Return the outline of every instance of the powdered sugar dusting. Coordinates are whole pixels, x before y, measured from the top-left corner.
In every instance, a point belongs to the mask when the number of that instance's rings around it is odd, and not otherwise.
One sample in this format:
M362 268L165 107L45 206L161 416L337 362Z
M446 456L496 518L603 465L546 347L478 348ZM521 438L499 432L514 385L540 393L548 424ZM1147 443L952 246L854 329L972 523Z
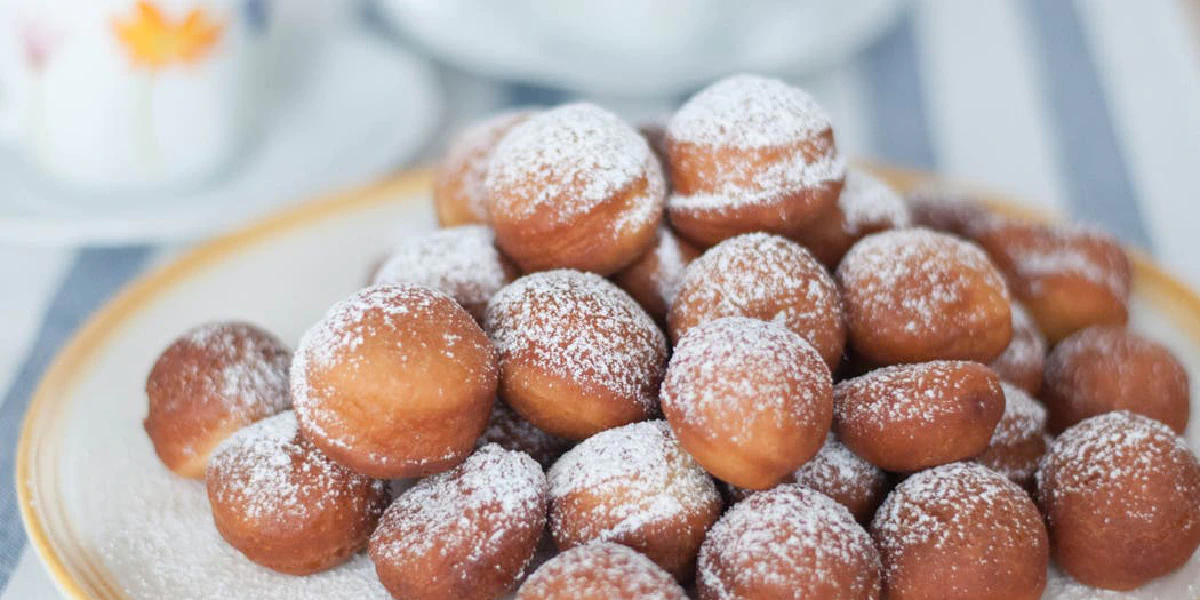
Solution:
M395 245L375 277L374 285L406 283L417 284L444 291L465 306L485 304L498 290L506 284L508 279L502 257L494 244L494 234L489 227L478 225L469 225L439 230L408 238Z
M1041 293L1042 279L1059 276L1076 276L1102 287L1119 299L1127 299L1130 292L1130 277L1128 260L1118 242L1111 236L1091 226L1078 224L1035 224L1017 220L995 217L982 221L974 227L973 234L980 236L998 235L1002 243L995 250L1001 252L1017 278L1026 282L1033 294Z
M834 389L834 408L838 423L871 423L873 427L910 431L919 433L923 427L934 426L948 417L954 418L965 410L958 399L962 394L960 376L964 367L977 364L967 361L933 361L880 368L865 375L840 382Z
M661 210L665 184L660 165L643 137L634 129L606 110L590 104L579 103L564 105L533 116L513 128L493 152L486 182L495 211L528 217L536 213L558 224L570 223L579 216L589 213L616 195L628 189L643 176L647 179L646 191L630 202L634 209L626 213L616 230L620 231L649 222Z
M1006 382L1001 384L1005 397L1005 410L993 433L989 447L975 460L1018 483L1031 481L1037 469L1041 454L1029 454L1028 447L1044 449L1044 437L1046 433L1047 412L1044 406L1020 388Z
M470 126L457 135L447 149L442 160L443 170L439 175L443 177L457 176L461 178L460 188L467 201L472 214L482 216L488 214L486 189L485 182L492 150L516 123L528 117L530 113L523 111L516 111L497 114ZM458 166L460 170L447 171L445 167Z
M707 251L690 265L683 276L672 312L701 315L711 319L735 316L744 316L779 322L802 336L824 355L830 349L822 347L830 331L843 329L843 318L840 294L828 272L801 246L782 237L763 233L750 233L728 239Z
M1009 344L1001 354L990 365L1002 378L1006 378L1009 373L1038 372L1042 370L1047 355L1048 345L1047 341L1023 305L1015 301L1010 301L1013 335Z
M749 443L765 423L783 429L794 423L810 423L828 417L832 388L830 372L821 357L805 339L780 324L740 317L728 317L705 323L688 331L675 348L662 389L661 400L671 417L710 441L723 440L736 444Z
M816 491L798 485L786 484L756 494L736 505L711 529L701 549L698 568L698 583L706 598L733 600L740 598L746 589L790 590L798 599L836 582L843 586L841 598L875 598L880 592L880 560L869 536L844 507Z
M479 449L453 470L422 479L402 495L387 509L371 541L371 556L376 563L385 562L389 567L403 569L410 563L420 565L428 552L439 552L463 561L456 573L466 586L472 574L483 568L489 568L510 545L514 535L536 541L545 523L546 481L540 466L527 455L491 444ZM533 557L537 543L530 543L524 562L526 566Z
M512 409L502 402L497 401L494 406L486 428L475 445L478 449L490 444L496 444L505 449L525 452L545 468L549 467L560 455L572 446L571 441L548 434L521 417Z
M562 552L540 567L528 580L518 593L518 600L594 600L602 598L652 600L687 600L684 591L669 574L644 555L625 546L608 542L593 542Z
M1030 545L1043 536L1035 510L1024 491L1006 478L983 466L972 463L952 463L917 473L904 481L888 496L873 520L871 531L883 557L885 577L890 579L892 571L908 552L920 552L927 557L940 556L930 551L952 552L961 547L980 548L978 556L987 557L1009 549L1008 544Z
M285 523L313 519L336 504L351 502L360 513L383 508L370 502L384 493L385 483L354 473L329 459L318 450L300 438L295 413L288 411L241 429L219 445L209 462L208 481L217 501L226 507L238 507L244 519L261 523Z
M576 532L581 540L612 540L637 533L662 522L689 522L719 506L720 499L712 479L680 446L665 421L650 421L623 426L596 434L566 453L549 471L552 529L557 532L568 530ZM580 493L596 500L574 503L570 499ZM563 528L564 521L569 521L569 527Z
M1009 298L1006 284L983 250L971 243L946 235L922 229L910 229L884 232L867 236L851 248L839 266L838 273L849 311L860 313L870 319L879 318L898 323L904 332L915 337L924 332L947 330L981 331L992 325L993 316L973 301L981 284Z
M821 153L813 159L798 151L789 155L786 159L766 164L748 157L731 156L717 165L718 171L707 184L711 191L701 191L689 194L672 193L666 203L671 211L703 211L722 215L741 208L764 205L801 191L833 184L845 176L848 163L833 144L821 147Z
M791 145L813 138L832 126L830 117L808 93L777 80L754 75L743 74L728 77L709 86L694 96L678 110L668 125L668 136L676 140L706 145L740 148L761 148Z
M554 270L527 275L504 288L492 298L487 311L487 329L500 354L500 361L529 361L566 380L603 388L622 397L635 400L649 411L656 408L658 387L664 369L667 349L665 337L644 310L625 292L598 275L569 270Z
M867 228L881 228L896 229L908 227L910 223L910 215L907 205L899 194L887 184L873 176L859 169L851 169L847 173L843 189L839 197L838 204L844 216L844 227L847 234L854 236L860 235Z
M660 228L658 242L654 250L658 268L655 272L653 282L664 305L669 308L677 291L687 267L691 261L685 259L680 247L681 242L669 227L664 226Z
M887 484L887 476L885 472L855 454L833 434L829 433L823 446L815 457L795 472L794 477L795 482L812 488L837 500L855 499L861 501L881 492Z
M1180 392L1186 394L1189 387L1187 372L1166 346L1122 327L1114 326L1093 326L1077 332L1059 343L1046 361L1046 383L1055 400L1069 405L1068 414L1087 414L1094 410L1095 383L1093 377L1095 373L1116 373L1112 379L1120 388L1109 393L1115 396L1145 394L1150 396L1167 397ZM1143 388L1134 390L1132 381ZM1126 406L1137 406L1132 402ZM1132 385L1120 385L1127 382Z
M1195 499L1200 492L1200 465L1185 440L1159 421L1125 411L1115 411L1087 419L1063 432L1054 442L1037 472L1037 482L1043 506L1066 501L1072 496L1102 494L1110 498L1125 499L1110 508L1124 519L1152 522L1159 518L1158 506L1138 500L1150 497L1145 490L1156 489L1161 493L1160 487L1169 475L1175 478L1168 482L1175 492L1174 499L1160 498L1163 503L1175 499ZM1048 519L1053 528L1054 510L1048 510Z

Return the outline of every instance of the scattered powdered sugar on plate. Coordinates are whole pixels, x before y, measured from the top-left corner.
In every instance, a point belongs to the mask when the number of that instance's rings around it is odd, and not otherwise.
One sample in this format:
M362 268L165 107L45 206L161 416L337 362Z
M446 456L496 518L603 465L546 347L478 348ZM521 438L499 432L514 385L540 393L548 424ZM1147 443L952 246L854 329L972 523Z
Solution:
M506 284L507 276L503 259L494 244L494 234L489 227L481 225L468 225L433 231L405 239L393 247L374 279L374 285L408 283L422 285L447 292L464 306L486 303L492 295Z
M1183 438L1159 421L1125 411L1115 411L1087 419L1069 428L1057 437L1044 458L1036 476L1043 503L1057 503L1077 494L1104 494L1110 497L1129 498L1130 502L1111 508L1125 519L1153 521L1157 518L1155 507L1137 499L1145 497L1145 488L1158 489L1167 473L1175 475L1174 487L1180 498L1194 497L1200 491L1195 474L1198 468L1197 459ZM1053 510L1047 518L1053 519Z
M625 292L599 275L569 270L553 270L526 275L504 288L492 298L487 311L487 329L499 353L501 364L511 361L531 364L573 384L603 388L621 397L635 400L649 410L656 407L658 387L665 365L667 349L664 335L642 308Z
M385 561L397 569L409 563L422 565L428 552L438 552L459 559L456 575L466 580L474 573L497 560L500 554L510 550L515 535L530 538L529 556L523 559L526 566L532 558L545 523L547 496L546 479L540 466L524 452L507 450L490 443L469 456L464 463L452 470L422 479L399 497L385 513L371 541L371 554L375 561Z
M859 169L852 169L847 172L844 186L838 200L838 205L844 215L844 227L847 234L858 236L866 227L904 228L910 226L910 213L907 205L901 196L887 184L873 176Z
M682 449L665 421L650 421L618 427L594 435L563 455L549 471L552 529L563 532L560 522L570 518L570 526L564 529L578 533L582 540L612 540L638 533L658 523L669 522L690 523L694 517L715 510L720 504L719 494L710 476ZM576 501L580 497L592 499Z
M643 177L648 181L639 197L627 201L630 207L617 231L649 221L661 210L665 187L662 170L645 139L633 128L608 111L591 104L579 103L564 105L535 115L513 128L492 153L486 182L495 214L508 214L545 219L558 224L567 224L605 204L616 195L629 190Z
M684 425L710 441L721 439L737 444L751 442L755 433L766 423L783 428L795 423L811 423L829 414L828 402L832 392L831 375L820 354L802 337L780 324L741 317L726 317L702 324L689 330L675 347L661 392L663 406Z
M990 556L1000 551L1004 544L1030 545L1040 537L1040 522L1031 501L1022 489L998 473L976 463L951 463L917 473L902 482L887 498L876 514L871 527L872 534L883 557L885 571L901 562L906 552L952 551L960 547L980 548L981 556ZM921 554L931 561L937 554Z
M782 237L763 233L752 233L733 237L708 250L687 267L672 309L682 314L701 314L713 319L722 317L745 316L778 322L801 335L822 353L827 349L818 346L831 329L841 329L843 322L841 298L833 279L821 264L803 247Z
M241 429L218 446L209 462L208 477L219 504L228 507L237 507L240 514L248 521L283 524L315 518L336 503L353 502L358 511L366 511L368 502L382 493L386 483L352 472L328 458L318 450L300 438L295 413L288 411Z
M512 111L499 113L472 125L460 132L449 145L443 157L438 175L441 178L460 177L460 191L467 200L472 214L477 215L484 215L488 213L485 181L492 151L510 129L518 122L528 117L531 113L524 111ZM444 167L452 165L462 167L448 172Z
M914 336L952 326L972 330L990 325L994 315L977 301L979 285L998 291L1007 299L1008 291L1005 282L984 251L976 245L949 235L922 229L890 231L869 235L852 247L840 264L837 272L846 300L847 310L862 313L867 319L895 321L906 334Z
M817 491L796 484L785 484L756 494L732 507L711 529L701 549L698 567L698 584L718 600L737 600L747 588L790 590L799 598L834 581L848 582L842 598L871 598L878 597L880 560L869 535L843 506Z
M625 546L609 542L592 542L562 552L547 562L535 572L521 589L518 600L540 600L549 596L559 600L596 600L602 598L652 600L687 600L684 591L674 579L646 556Z

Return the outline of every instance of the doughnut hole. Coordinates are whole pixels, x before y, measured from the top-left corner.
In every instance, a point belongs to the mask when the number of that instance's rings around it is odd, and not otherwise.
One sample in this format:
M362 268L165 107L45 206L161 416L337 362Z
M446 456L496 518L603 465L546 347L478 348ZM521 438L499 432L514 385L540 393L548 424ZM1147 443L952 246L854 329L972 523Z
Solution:
M700 255L700 251L689 243L679 238L669 227L664 226L659 229L657 240L653 247L632 264L613 276L612 280L637 301L656 322L665 323L668 310L688 265Z
M536 461L544 468L548 468L567 450L573 445L571 441L548 434L530 423L501 401L497 401L494 406L486 428L476 443L477 449L493 443L505 449L524 452Z
M853 246L838 267L850 342L856 352L873 364L884 365L944 359L989 362L1001 354L1011 341L1012 329L1009 295L1003 278L979 247L953 236L922 229L913 229L878 233L867 236Z
M832 422L832 385L829 371L820 355L801 337L780 324L739 317L714 320L689 330L676 346L661 390L662 410L684 449L708 472L725 481L744 488L765 489L777 484L818 453Z
M592 542L562 552L545 563L529 577L517 595L517 600L686 600L687 594L671 575L643 555L625 546L607 542Z
M1048 436L1046 432L1047 414L1045 407L1020 388L1008 383L1002 383L1006 403L1004 413L996 427L986 450L975 458L977 462L1005 476L1028 491L1034 491L1034 477L1040 461L1046 452Z
M333 459L363 474L390 479L417 477L447 470L465 460L485 426L495 397L497 377L495 350L474 319L445 292L407 284L363 289L331 307L325 317L304 334L291 368L291 389L303 434Z
M841 382L834 387L834 430L842 441L855 453L871 463L889 471L907 473L974 457L986 449L1005 409L1005 397L999 378L987 367L978 363L961 361L935 361L877 369L866 375Z
M1025 308L1014 300L1010 305L1012 316L1012 338L1005 350L988 365L1004 380L1019 387L1029 394L1036 396L1041 391L1048 348L1047 341Z
M691 578L696 555L708 529L721 513L721 501L712 479L679 445L667 424L661 420L623 426L596 434L566 453L549 471L550 493L550 529L557 546L562 552L593 541L609 541L627 546L642 553L677 579L684 581Z
M149 409L143 425L160 461L169 469L182 477L202 479L211 451L225 439L241 428L291 407L287 381L291 352L276 336L254 325L242 322L226 321L201 325L181 335L160 354L147 377L145 389Z
M908 227L911 221L908 207L902 198L884 182L861 170L851 168L846 176L845 183L836 204L818 215L814 221L790 237L806 248L827 268L835 269L848 250L861 238L872 233Z
M435 171L433 183L434 206L439 224L443 227L453 227L462 225L485 224L489 221L485 181L491 154L503 138L513 127L530 117L531 112L508 112L493 116L470 126L455 136Z

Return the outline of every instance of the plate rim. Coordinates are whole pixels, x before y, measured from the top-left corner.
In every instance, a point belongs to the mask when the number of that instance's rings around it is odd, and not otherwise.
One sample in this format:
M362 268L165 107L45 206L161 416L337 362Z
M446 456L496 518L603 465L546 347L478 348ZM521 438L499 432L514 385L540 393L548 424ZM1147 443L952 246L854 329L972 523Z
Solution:
M56 354L41 377L25 411L17 443L14 472L19 512L30 543L51 579L65 597L75 600L93 599L69 569L44 526L42 512L33 499L32 473L35 436L40 416L69 397L81 372L119 327L137 314L138 310L185 279L238 252L304 226L351 211L389 202L409 201L427 196L433 180L433 168L402 170L382 180L345 191L329 193L284 208L226 234L200 244L138 276L90 316ZM1162 268L1139 249L1126 247L1134 264L1135 288L1161 290L1159 297L1171 300L1164 304L1148 293L1146 298L1173 321L1186 320L1186 334L1200 345L1200 293ZM968 189L990 206L1003 212L1040 221L1055 220L1055 214L1024 205L1003 194L957 185L933 173L877 164L863 164L865 168L902 191L930 184L946 185L953 189Z

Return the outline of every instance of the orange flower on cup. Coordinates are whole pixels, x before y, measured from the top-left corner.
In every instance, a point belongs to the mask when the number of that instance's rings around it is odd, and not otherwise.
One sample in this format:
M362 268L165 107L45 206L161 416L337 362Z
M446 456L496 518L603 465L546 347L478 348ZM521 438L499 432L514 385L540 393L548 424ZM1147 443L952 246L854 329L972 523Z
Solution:
M209 16L202 8L193 8L180 20L172 20L153 3L147 0L139 0L136 4L134 14L127 20L118 19L114 23L115 35L125 48L134 64L152 69L158 69L174 63L193 63L202 58L216 45L222 35L222 24Z

